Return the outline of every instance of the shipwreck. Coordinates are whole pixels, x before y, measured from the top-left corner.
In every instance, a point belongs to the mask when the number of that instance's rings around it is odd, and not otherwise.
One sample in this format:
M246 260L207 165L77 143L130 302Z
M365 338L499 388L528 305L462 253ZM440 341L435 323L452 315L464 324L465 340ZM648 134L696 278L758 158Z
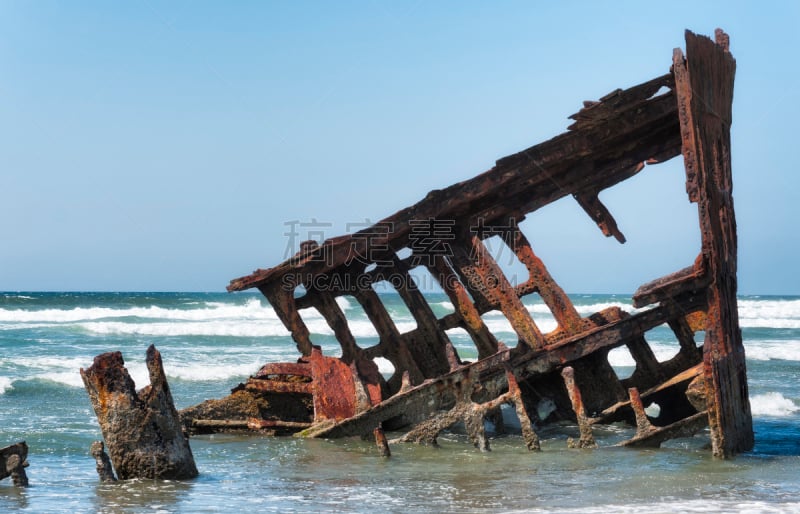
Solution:
M502 425L497 414L504 403L514 406L527 448L539 449L537 404L550 400L559 418L576 421L581 435L573 446L593 446L592 426L625 420L637 428L634 436L623 445L659 446L662 441L709 427L712 455L726 459L754 445L743 344L737 314L737 237L732 192L730 134L735 61L729 51L728 35L718 29L714 40L686 31L686 53L675 48L668 73L633 87L615 90L597 101L585 102L565 133L497 161L494 167L471 179L429 193L424 199L361 231L303 245L297 254L276 266L230 281L229 292L256 288L265 296L296 343L300 358L294 363L269 363L224 399L205 402L180 413L185 426L194 431L228 429L277 430L310 437L372 436L385 456L391 452L383 430L404 430L398 440L434 443L440 432L460 421L480 449L489 449L484 419ZM697 258L683 269L640 286L633 296L634 314L612 307L583 318L536 254L518 225L529 213L568 196L577 202L605 235L626 242L614 218L597 196L604 190L675 157L683 157L687 199L696 205L702 243ZM336 299L344 294L358 302L379 335L379 343L366 349L359 346ZM313 341L299 311L313 307L323 316L342 348L340 357L325 356ZM417 328L402 333L371 285L397 276L390 283L416 320ZM454 307L454 312L438 318L410 276L421 265L434 277ZM527 280L512 285L483 242L498 234L527 270ZM681 349L674 358L659 363L644 335L662 324L671 329ZM538 294L557 322L557 328L544 334L521 299ZM502 342L488 329L481 316L490 311L501 311L513 328L518 340ZM631 377L620 379L608 361L609 350L625 346L637 364ZM472 362L464 362L445 331L458 327L468 332L479 356ZM378 358L388 359L395 371L383 377L375 363ZM419 227L441 222L438 230L427 230L425 244L419 244ZM649 417L643 408L654 401L662 408L658 417Z

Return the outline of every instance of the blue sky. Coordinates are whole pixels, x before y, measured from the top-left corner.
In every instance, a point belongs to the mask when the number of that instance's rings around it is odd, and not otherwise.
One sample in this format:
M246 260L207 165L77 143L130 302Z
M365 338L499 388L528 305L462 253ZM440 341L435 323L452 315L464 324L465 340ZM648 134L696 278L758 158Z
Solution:
M751 294L800 294L800 275L796 271L800 201L795 159L800 82L796 42L800 3L672 2L665 4L565 2L65 2L0 0L0 290L162 290L223 291L229 280L281 262L287 250L288 221L325 223L326 236L344 234L348 224L378 220L422 198L427 192L473 176L491 167L495 160L562 133L583 100L599 98L615 88L631 86L669 71L673 47L683 46L684 28L711 35L718 25L728 31L738 68L734 104L733 149L734 195L739 227L739 292ZM532 214L522 227L555 278L569 292L632 292L639 284L690 264L700 249L696 214L683 193L682 166L677 158L600 195L629 239L625 246L606 238L570 198Z

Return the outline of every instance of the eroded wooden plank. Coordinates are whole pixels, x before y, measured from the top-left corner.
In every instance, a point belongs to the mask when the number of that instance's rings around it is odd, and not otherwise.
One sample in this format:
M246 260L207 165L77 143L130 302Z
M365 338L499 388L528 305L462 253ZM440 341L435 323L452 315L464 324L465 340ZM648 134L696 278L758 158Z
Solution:
M708 413L713 455L725 458L753 448L754 440L746 374L745 352L739 327L736 295L737 247L736 224L733 206L730 149L730 133L734 77L736 64L728 49L728 37L719 31L716 38L724 44L719 45L707 38L686 31L686 61L680 59L680 53L676 51L674 64L681 131L683 139L687 184L696 189L704 261L710 278L704 349L704 366L708 391Z

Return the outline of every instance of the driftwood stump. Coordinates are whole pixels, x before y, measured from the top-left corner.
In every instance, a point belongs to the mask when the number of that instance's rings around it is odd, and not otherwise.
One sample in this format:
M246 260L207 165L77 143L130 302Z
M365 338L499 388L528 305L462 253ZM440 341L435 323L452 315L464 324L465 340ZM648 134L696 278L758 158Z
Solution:
M25 469L28 465L27 459L28 447L25 441L20 442L0 449L0 479L11 476L14 485L20 487L27 487L29 484Z
M91 367L80 372L94 409L114 468L119 479L142 478L184 479L197 477L198 473L187 438L183 434L181 425L164 372L160 354L152 344L147 350L146 363L150 377L150 384L137 393L134 384L125 367L121 352L110 352L96 356Z

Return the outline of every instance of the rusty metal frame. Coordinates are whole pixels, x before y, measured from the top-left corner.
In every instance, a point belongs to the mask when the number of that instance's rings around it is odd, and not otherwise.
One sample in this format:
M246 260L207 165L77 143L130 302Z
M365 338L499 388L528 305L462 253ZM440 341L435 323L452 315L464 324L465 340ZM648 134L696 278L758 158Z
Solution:
M566 133L497 161L493 168L473 178L430 193L421 201L359 232L303 245L296 256L278 265L232 281L227 290L260 289L292 336L306 363L283 371L312 377L313 386L303 382L274 382L266 387L314 393L315 420L303 435L331 437L374 433L386 455L389 449L380 429L385 426L417 424L404 440L434 442L439 431L463 419L476 445L488 449L481 422L503 403L513 403L520 418L528 448L539 448L534 426L539 421L532 407L547 394L555 398L557 410L580 423L582 447L591 445L591 424L624 417L640 427L630 444L659 444L664 439L709 424L713 455L725 458L754 446L743 347L737 316L736 285L736 230L731 191L730 140L731 109L735 62L728 50L728 36L718 29L715 41L686 31L686 57L676 48L670 72L625 90L617 90L594 102L585 102ZM697 204L702 243L699 256L691 266L642 286L632 297L637 314L611 309L582 318L560 286L554 281L518 226L529 212L571 195L605 234L626 242L609 210L598 199L599 192L678 155L683 155L689 200ZM335 297L353 295L379 333L379 345L360 348ZM392 283L417 322L417 328L401 334L371 285L390 277L401 277ZM530 274L524 284L512 285L484 246L483 239L499 233ZM343 349L341 358L322 357L299 313L309 306L320 311ZM456 311L438 319L411 279L412 268L424 266L447 294ZM448 248L447 253L415 250L403 259L397 253L412 246L415 223L447 219L453 231L435 242ZM682 349L674 359L657 362L643 334L661 323L671 326ZM557 330L543 334L520 299L534 292L540 295L558 323ZM495 309L505 314L520 341L509 349L490 332L480 315ZM637 363L632 377L620 381L607 361L608 350L625 344ZM478 361L463 363L445 330L462 327L475 343ZM643 418L642 400L657 398L674 407L658 427ZM378 373L373 359L380 357L390 360L396 372L387 380ZM691 384L704 400L690 405L684 395ZM706 332L701 349L694 340L695 332ZM352 256L374 256L375 264Z

